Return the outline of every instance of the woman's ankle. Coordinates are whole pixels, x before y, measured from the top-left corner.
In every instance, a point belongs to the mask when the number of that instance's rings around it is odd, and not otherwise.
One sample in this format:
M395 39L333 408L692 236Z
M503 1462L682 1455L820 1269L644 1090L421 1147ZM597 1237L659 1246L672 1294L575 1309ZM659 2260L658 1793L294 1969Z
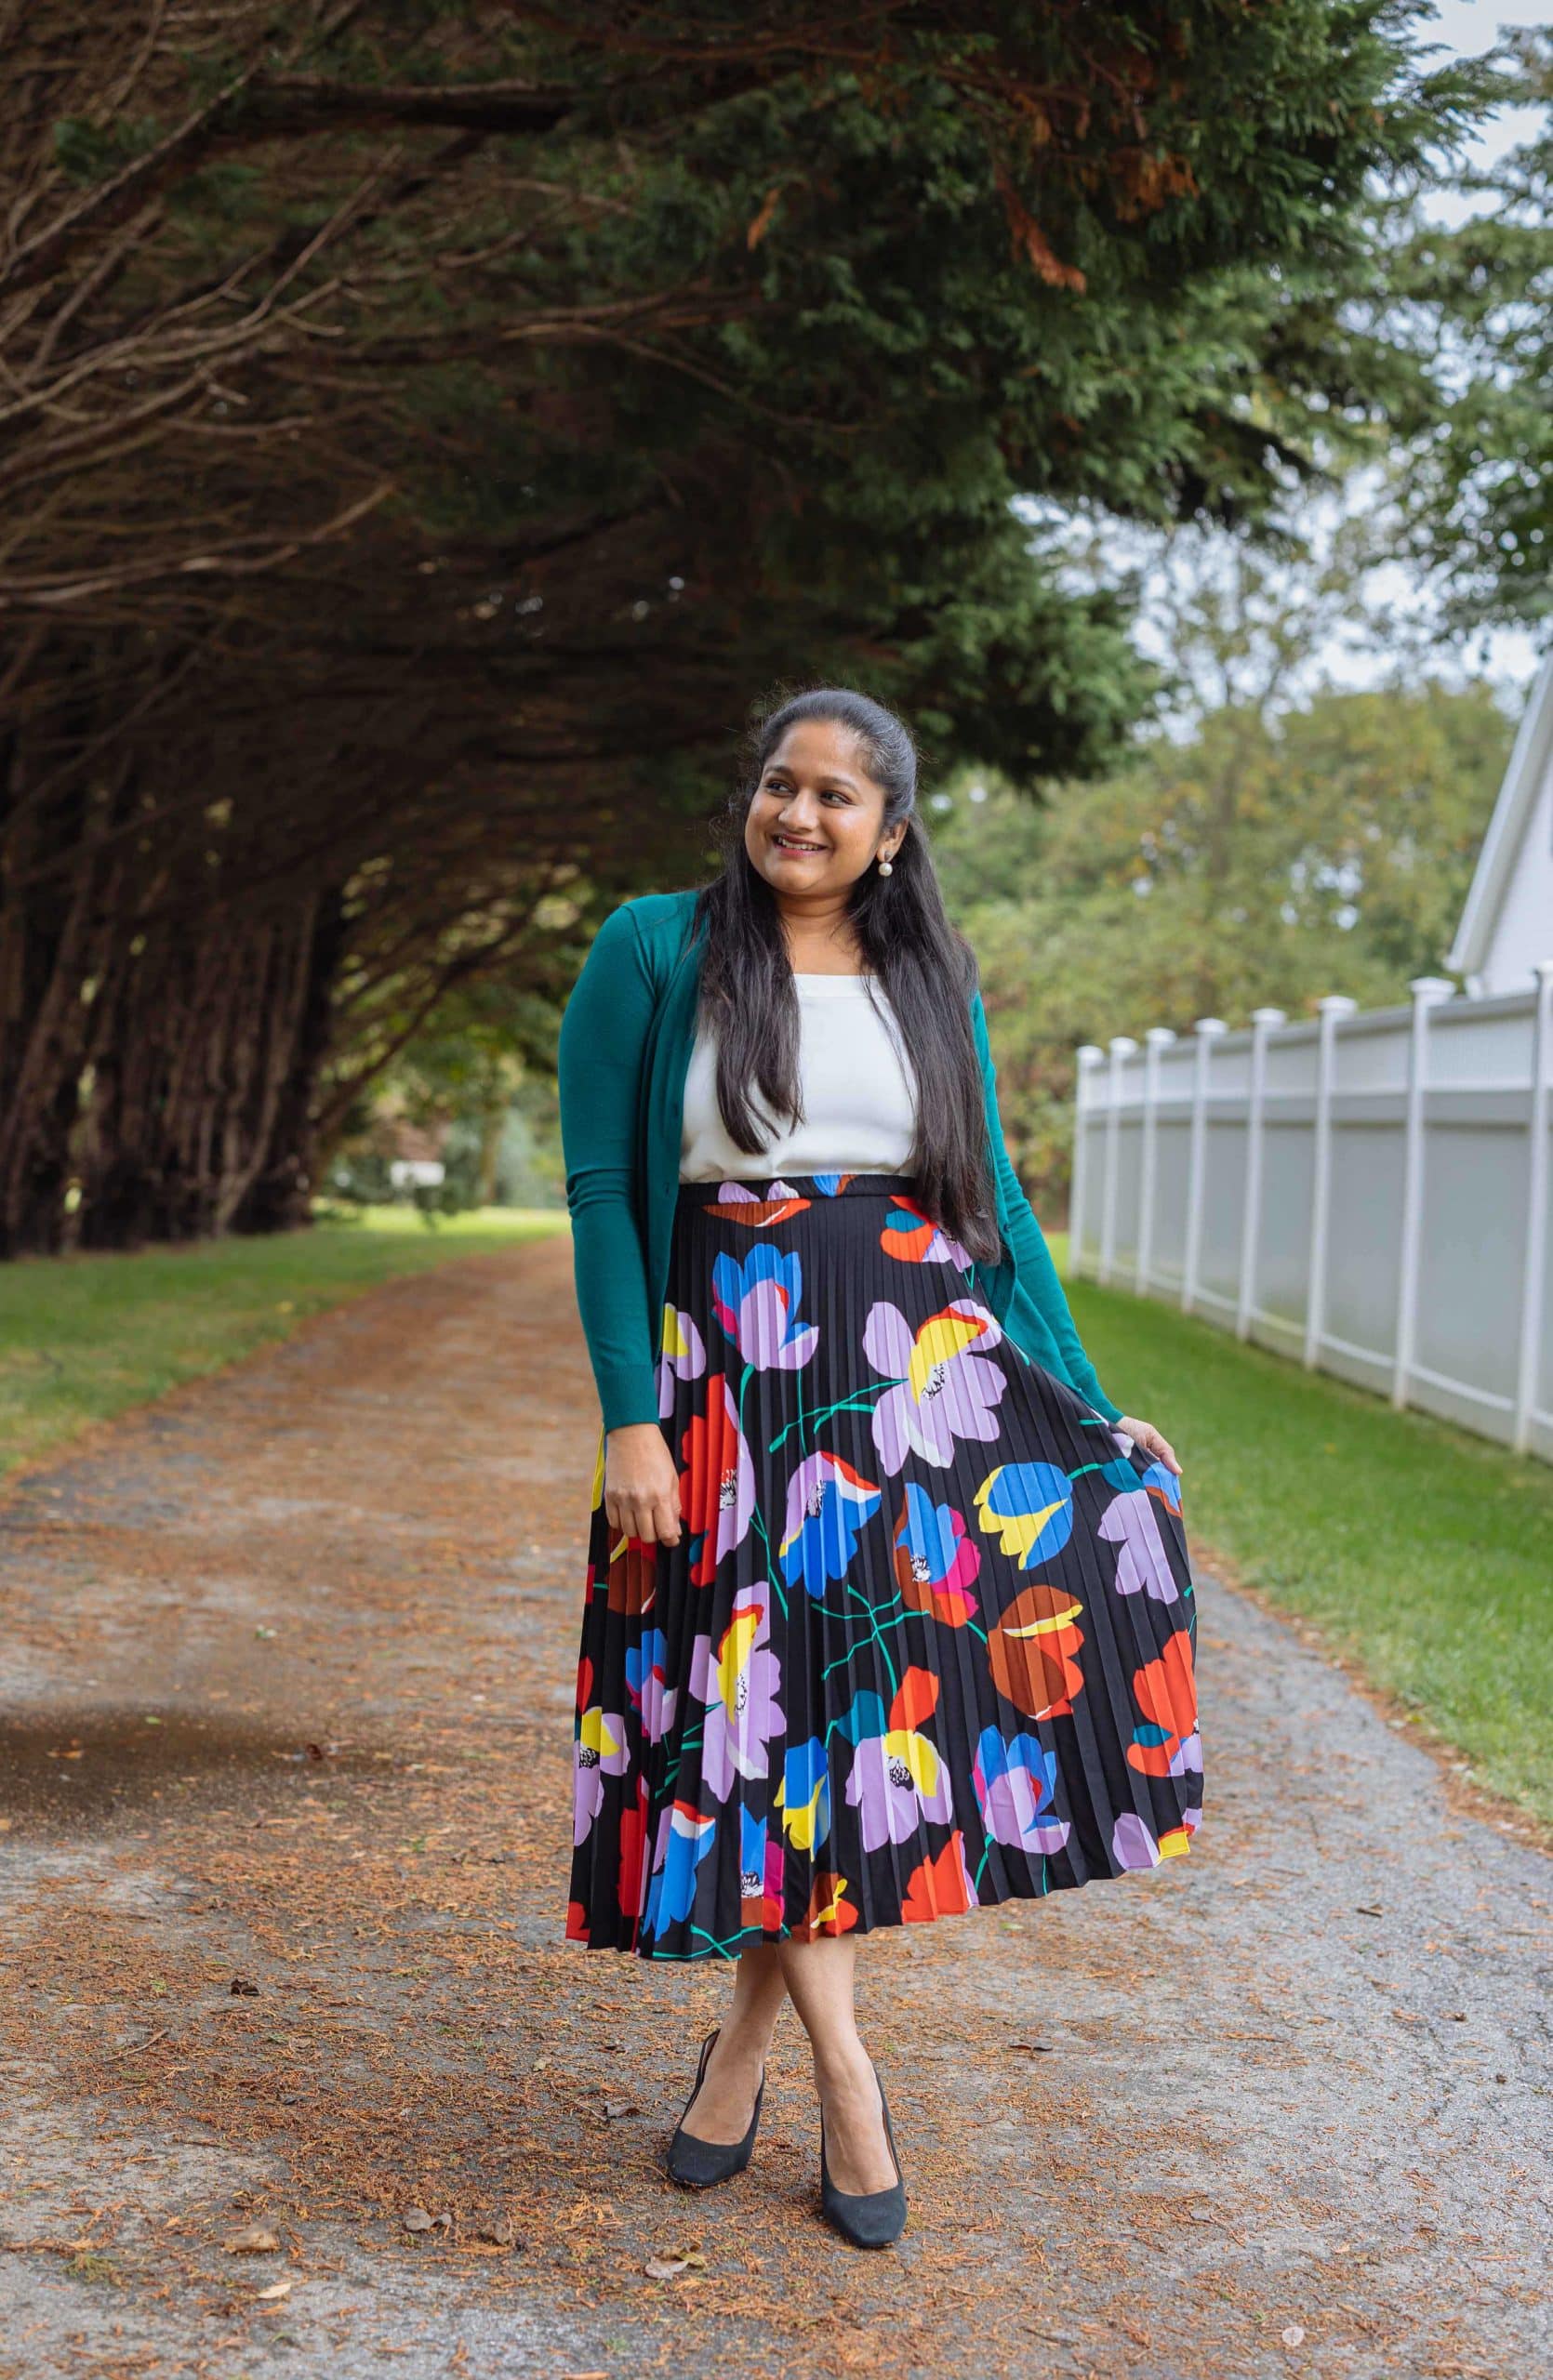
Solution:
M822 2096L831 2093L844 2093L871 2079L873 2072L871 2058L860 2036L855 2034L848 2040L828 2041L822 2049L816 2047L813 2054L816 2084Z
M772 2051L776 2026L755 2016L742 2016L731 2015L720 2025L718 2043L712 2056L730 2056L741 2062L748 2061L763 2065Z

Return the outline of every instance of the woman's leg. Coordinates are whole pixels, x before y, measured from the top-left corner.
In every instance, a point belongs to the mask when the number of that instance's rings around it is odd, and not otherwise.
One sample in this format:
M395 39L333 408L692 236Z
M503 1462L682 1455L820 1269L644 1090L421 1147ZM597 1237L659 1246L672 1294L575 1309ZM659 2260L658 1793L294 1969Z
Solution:
M776 1945L759 1944L738 1956L732 2006L723 2022L685 2128L694 2138L725 2145L742 2140L750 2123L762 2074L787 1988Z
M846 2194L870 2193L891 2188L898 2177L884 2132L879 2092L870 2062L856 2028L855 2003L856 1942L847 1935L779 1945L778 1953L787 1988L809 2037L824 2118L827 2162L835 2188Z

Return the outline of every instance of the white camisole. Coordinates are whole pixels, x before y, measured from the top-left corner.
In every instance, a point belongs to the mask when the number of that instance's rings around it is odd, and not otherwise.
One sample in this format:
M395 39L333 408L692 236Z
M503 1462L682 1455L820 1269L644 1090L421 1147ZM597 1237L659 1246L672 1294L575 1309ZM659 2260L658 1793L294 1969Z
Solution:
M915 1078L888 996L872 976L793 972L800 1011L799 1069L805 1121L783 1130L757 1088L750 1095L757 1118L771 1130L767 1147L759 1154L743 1151L726 1136L716 1097L716 1041L703 1024L697 1032L685 1080L679 1179L684 1182L770 1178L780 1172L909 1172L915 1125ZM869 996L870 984L888 1019L882 1019Z

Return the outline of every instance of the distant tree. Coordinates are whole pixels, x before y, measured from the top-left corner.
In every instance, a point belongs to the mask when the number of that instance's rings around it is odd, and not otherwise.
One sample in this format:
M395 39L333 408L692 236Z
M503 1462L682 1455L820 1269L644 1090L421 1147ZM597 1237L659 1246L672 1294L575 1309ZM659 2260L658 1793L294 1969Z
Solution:
M1553 612L1553 25L1507 33L1499 48L1498 97L1507 104L1541 111L1543 121L1534 135L1485 172L1465 178L1464 188L1489 205L1457 228L1416 227L1386 281L1383 311L1387 331L1410 340L1430 384L1419 417L1404 405L1399 424L1410 435L1405 485L1410 552L1416 564L1436 574L1453 622L1462 628L1504 621L1544 622Z
M1405 1000L1410 976L1442 970L1508 752L1514 726L1489 688L1422 684L1374 692L1327 691L1282 714L1244 702L1209 713L1189 737L1153 740L1130 767L1095 787L1064 787L1040 813L1005 786L979 781L979 802L962 782L938 816L934 843L958 919L977 947L1000 1060L1001 1099L1015 1159L1050 1202L1066 1202L1076 1047L1165 1024L1185 1034L1206 1013L1243 1025L1256 1005L1278 1005L1298 1019L1326 992L1345 991L1368 1008Z

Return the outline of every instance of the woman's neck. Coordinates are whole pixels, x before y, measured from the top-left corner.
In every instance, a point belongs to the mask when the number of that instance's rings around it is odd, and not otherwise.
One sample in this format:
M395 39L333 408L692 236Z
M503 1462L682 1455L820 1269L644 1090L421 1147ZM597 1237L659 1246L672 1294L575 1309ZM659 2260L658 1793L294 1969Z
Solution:
M862 972L863 955L844 899L819 908L808 904L801 907L778 899L777 907L784 932L790 962L794 972L830 973L854 973Z

